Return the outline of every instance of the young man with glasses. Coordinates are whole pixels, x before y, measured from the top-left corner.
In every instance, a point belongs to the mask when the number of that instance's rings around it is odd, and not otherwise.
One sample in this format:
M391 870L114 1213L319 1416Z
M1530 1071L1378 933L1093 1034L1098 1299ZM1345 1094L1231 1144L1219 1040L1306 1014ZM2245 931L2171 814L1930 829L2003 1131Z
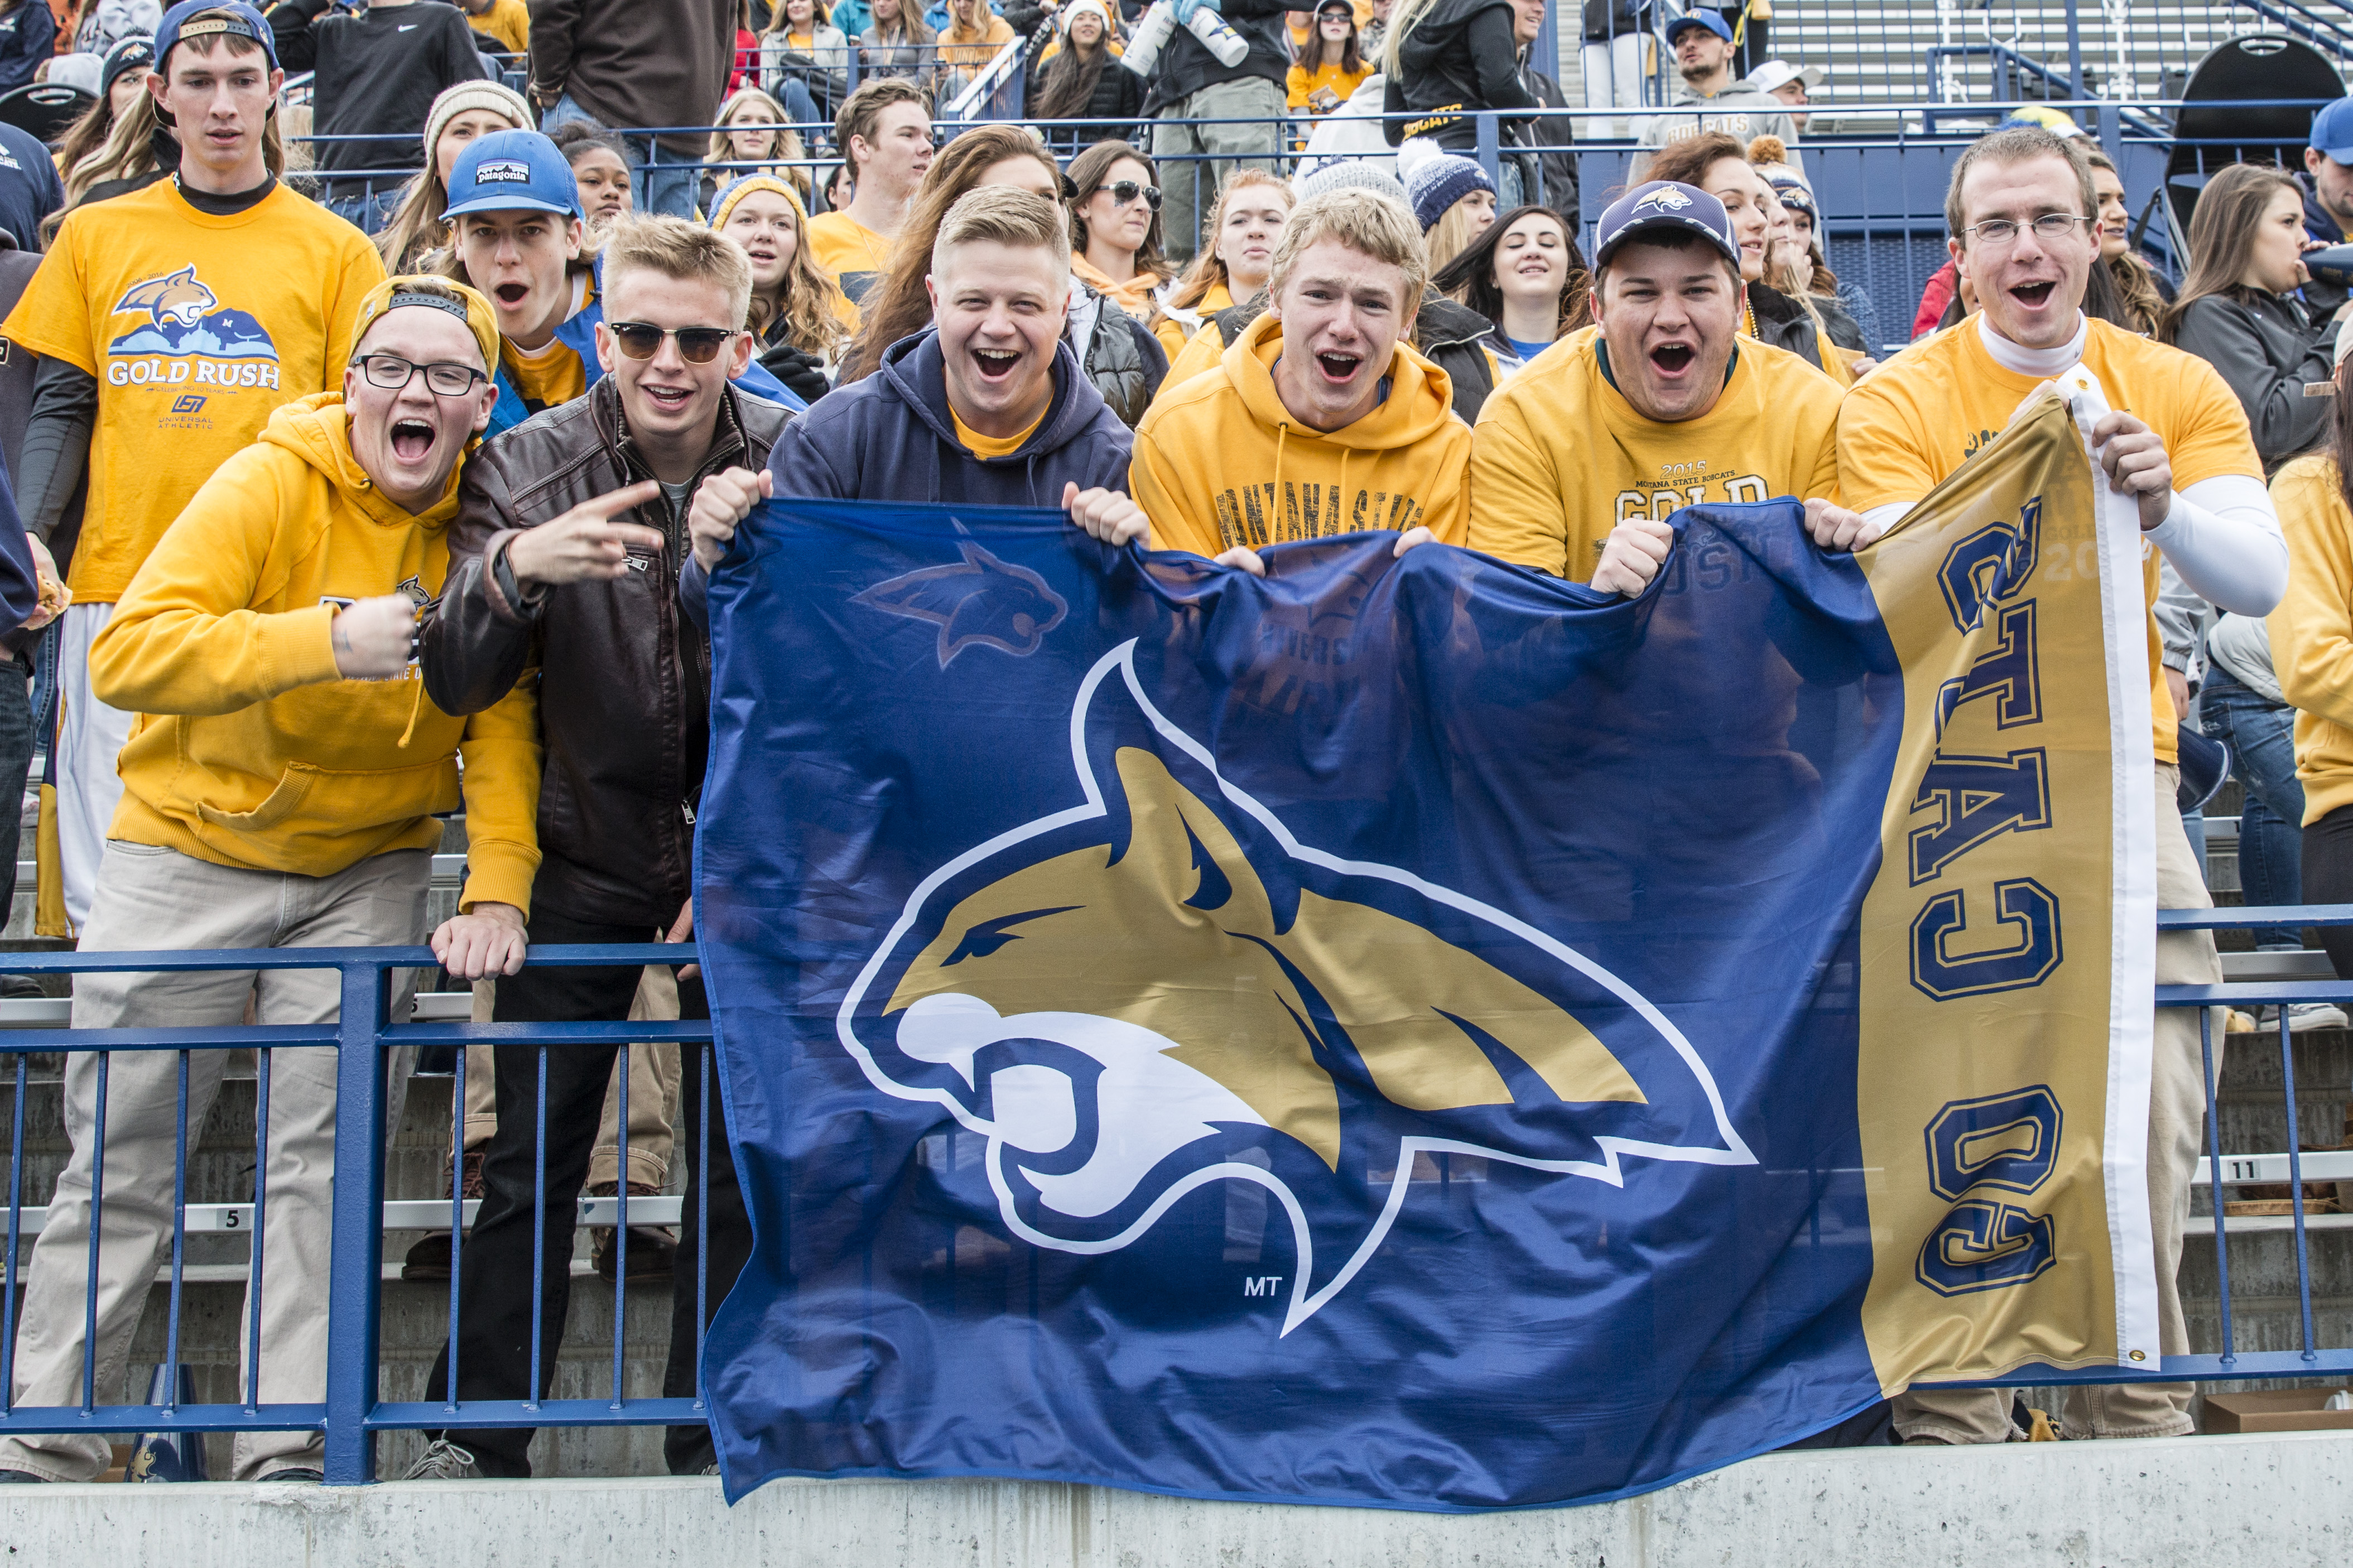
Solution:
M384 277L380 257L359 231L279 182L265 161L265 132L281 81L269 26L249 5L183 2L164 16L146 89L182 152L172 178L71 213L0 333L41 361L19 469L12 475L26 530L46 542L87 476L88 501L68 581L74 601L63 616L56 757L58 862L69 932L87 922L121 787L115 763L134 719L90 693L89 651L140 565L198 489L226 459L249 447L280 404L336 386L349 357L355 303Z
M595 337L603 374L584 397L536 416L491 443L469 467L452 540L458 564L421 643L427 692L450 712L478 711L533 674L546 763L538 799L540 862L527 934L536 942L603 943L683 939L690 932L693 827L708 741L709 640L678 614L679 567L705 510L734 525L769 489L764 465L791 415L729 384L748 364L754 342L743 329L752 285L748 258L725 238L679 218L638 217L617 225L604 246L605 314ZM496 1047L498 1122L482 1171L488 1192L461 1256L459 1397L528 1399L534 1219L544 1215L540 1398L552 1387L566 1315L574 1221L617 1047L547 1049L527 1047ZM682 1047L681 1113L689 1181L678 1259L667 1392L692 1394L699 1352L697 1213L707 1198L711 1224L705 1307L716 1310L748 1251L750 1237L716 1098L704 1101L707 1047ZM634 967L531 969L500 982L493 1016L501 1021L625 1019L640 973ZM421 1479L529 1476L530 1429L440 1433L412 1474ZM713 1461L706 1429L675 1427L665 1447L673 1473L698 1473ZM700 981L681 979L681 1016L709 1016ZM545 1190L534 1194L537 1128L543 1113ZM429 1383L437 1399L448 1381L447 1351ZM700 1190L707 1117L710 1190Z
M2168 686L2156 619L2160 554L2195 594L2233 614L2263 617L2284 592L2289 560L2242 405L2212 367L2188 354L2084 314L2080 303L2099 253L2094 178L2078 145L2039 127L2014 127L1983 137L1955 163L1947 201L1949 254L1981 305L1977 316L1906 352L1858 384L1840 407L1838 450L1841 493L1875 531L1903 514L1993 440L2037 387L2079 366L2095 378L2110 410L2093 427L2098 459L2112 490L2137 502L2156 768L2154 880L2159 908L2205 907L2211 903L2178 808L2177 714ZM2147 1158L2163 1354L2189 1350L2175 1279L2205 1110L2200 1023L2195 1012L2170 1008L2155 1014ZM2074 1386L2065 1398L2063 1422L2071 1436L2171 1436L2190 1433L2188 1384ZM2012 1430L2005 1407L1990 1392L1938 1392L1901 1396L1895 1427L1906 1440L1954 1443L2003 1441ZM2210 932L2173 931L2156 939L2157 984L2219 984L2220 965ZM2211 1035L2218 1067L2223 1035L2218 1020Z
M395 278L357 304L357 345L339 392L311 394L279 406L257 440L222 463L143 561L90 651L97 695L141 715L121 759L123 791L81 944L85 951L407 945L423 937L438 814L466 805L471 838L460 912L432 935L437 956L459 976L510 971L522 957L522 921L538 858L531 808L541 770L531 689L513 681L467 719L424 700L413 658L417 615L443 588L464 452L489 417L496 333L487 300L439 279ZM220 1089L227 1050L69 1056L64 1121L74 1147L33 1254L12 1393L17 1405L78 1405L86 1352L94 1362L100 1403L121 1401L132 1333L172 1239L181 1091L193 1140ZM265 1405L316 1404L324 1398L338 1052L328 1047L280 1047L269 1053L268 1145L248 1316L259 1319L259 1362L244 1366L238 1394ZM75 1029L235 1025L329 1025L340 1016L337 972L311 969L81 974L73 993ZM79 1433L0 1438L0 1481L91 1481L110 1462L103 1436ZM318 1481L324 1454L318 1433L240 1433L234 1445L237 1479ZM395 1053L387 1123L398 1123L407 1052ZM101 1190L95 1192L100 1073L107 1071ZM103 1203L96 1280L89 1269L92 1204ZM392 1017L404 1016L414 972L398 972ZM85 1301L95 1295L96 1344L85 1343Z

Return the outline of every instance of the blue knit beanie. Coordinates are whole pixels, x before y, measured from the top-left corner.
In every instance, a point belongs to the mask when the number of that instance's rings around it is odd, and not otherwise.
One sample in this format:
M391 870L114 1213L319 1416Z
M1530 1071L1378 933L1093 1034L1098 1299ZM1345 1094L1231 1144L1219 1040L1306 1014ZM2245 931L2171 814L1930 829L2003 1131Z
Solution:
M1481 164L1472 159L1434 150L1416 159L1401 148L1398 161L1401 176L1409 193L1417 221L1426 234L1453 205L1472 192L1483 190L1493 195L1495 187Z

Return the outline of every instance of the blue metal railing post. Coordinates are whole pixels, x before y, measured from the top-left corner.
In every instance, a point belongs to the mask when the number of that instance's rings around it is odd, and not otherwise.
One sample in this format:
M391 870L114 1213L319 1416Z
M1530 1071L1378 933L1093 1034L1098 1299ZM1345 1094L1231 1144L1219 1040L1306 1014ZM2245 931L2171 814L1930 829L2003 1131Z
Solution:
M1496 182L1500 191L1499 117L1494 110L1482 110L1474 114L1476 132L1476 158L1492 182ZM1498 201L1499 208L1504 205Z
M2064 10L2071 96L2079 102L2088 99L2084 68L2081 28L2077 0L2066 0ZM2080 119L2080 111L2071 111L2071 116Z
M365 1425L377 1398L385 1080L380 1045L388 1010L388 972L378 963L353 963L343 966L339 1038L325 1431L325 1483L331 1486L364 1485L375 1481L375 1436Z

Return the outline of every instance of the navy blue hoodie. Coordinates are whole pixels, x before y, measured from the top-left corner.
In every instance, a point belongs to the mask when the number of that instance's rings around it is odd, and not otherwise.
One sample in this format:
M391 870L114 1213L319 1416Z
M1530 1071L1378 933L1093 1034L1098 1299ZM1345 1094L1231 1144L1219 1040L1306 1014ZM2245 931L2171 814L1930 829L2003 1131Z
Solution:
M1066 343L1058 342L1052 374L1055 393L1046 414L1020 448L1001 458L976 458L955 435L936 330L894 342L873 374L821 399L786 425L768 461L776 497L1045 508L1060 508L1065 483L1124 491L1133 437L1084 374ZM691 555L679 581L681 604L694 623L706 626L707 574Z

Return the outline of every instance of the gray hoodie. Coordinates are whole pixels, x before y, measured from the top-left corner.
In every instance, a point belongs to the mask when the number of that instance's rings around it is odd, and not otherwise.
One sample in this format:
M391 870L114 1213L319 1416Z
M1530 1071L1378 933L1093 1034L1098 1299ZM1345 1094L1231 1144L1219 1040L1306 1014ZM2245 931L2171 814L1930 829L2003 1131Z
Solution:
M1720 131L1734 136L1745 148L1751 139L1764 134L1778 137L1786 144L1789 165L1802 173L1804 167L1798 145L1799 132L1785 103L1743 79L1712 97L1704 97L1684 87L1680 89L1672 108L1695 110L1695 113L1658 115L1645 120L1637 146L1658 149L1691 136Z

